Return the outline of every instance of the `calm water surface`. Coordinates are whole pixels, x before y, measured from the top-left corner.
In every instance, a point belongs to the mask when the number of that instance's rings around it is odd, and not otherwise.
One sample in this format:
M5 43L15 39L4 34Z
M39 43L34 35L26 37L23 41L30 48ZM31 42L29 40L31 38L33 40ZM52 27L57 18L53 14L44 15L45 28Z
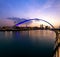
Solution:
M22 56L20 57L24 56L29 57L29 56L34 57L51 57L51 56L53 52L54 47L55 37L56 37L54 32L53 31L45 30L33 30L29 31L4 31L6 32L0 31L0 57L5 56L3 57L8 56L8 57L11 56L17 56L15 57Z

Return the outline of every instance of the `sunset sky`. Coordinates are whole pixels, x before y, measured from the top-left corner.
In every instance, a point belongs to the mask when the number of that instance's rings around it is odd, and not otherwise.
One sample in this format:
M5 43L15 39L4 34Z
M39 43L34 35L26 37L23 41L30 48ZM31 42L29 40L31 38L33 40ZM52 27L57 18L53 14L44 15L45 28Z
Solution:
M60 0L0 0L0 25L2 25L6 24L10 25L14 24L14 22L13 24L14 20L6 19L10 17L13 18L11 17L25 18L27 19L32 18L36 18L43 19L49 22L55 26L59 26L60 24Z

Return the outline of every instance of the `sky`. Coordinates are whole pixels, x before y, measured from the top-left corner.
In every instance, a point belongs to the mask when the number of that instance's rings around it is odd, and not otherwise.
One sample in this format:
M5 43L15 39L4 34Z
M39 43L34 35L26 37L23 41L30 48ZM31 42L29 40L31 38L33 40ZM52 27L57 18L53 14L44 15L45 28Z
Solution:
M43 19L49 22L55 26L59 26L60 24L60 0L0 0L0 25L8 25L6 24L11 25L15 24L14 23L13 24L14 20L8 19L6 19L10 17L13 18L11 17L24 18L28 19L31 18L36 18Z

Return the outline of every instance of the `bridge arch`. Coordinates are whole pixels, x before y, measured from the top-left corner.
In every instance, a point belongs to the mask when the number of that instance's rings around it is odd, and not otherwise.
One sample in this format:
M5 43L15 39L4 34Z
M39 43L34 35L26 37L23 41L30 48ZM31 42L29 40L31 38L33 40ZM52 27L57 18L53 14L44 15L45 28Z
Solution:
M54 55L54 53L57 55L56 51L60 50L58 49L59 43L58 44L59 37L58 39L59 35L58 31L53 30L56 34L56 38L55 45L56 45L55 48L53 55ZM27 20L20 22L17 24L15 25L17 26L26 22L33 20L38 20L43 21L50 25L53 29L55 29L53 25L47 21L42 19L31 19ZM56 44L57 43L57 46Z
M36 19L38 18L34 19L31 19L25 20L16 24L16 26L17 26L24 23L32 20L36 20L43 21L50 25L53 29L55 29L53 25L47 21L42 19Z

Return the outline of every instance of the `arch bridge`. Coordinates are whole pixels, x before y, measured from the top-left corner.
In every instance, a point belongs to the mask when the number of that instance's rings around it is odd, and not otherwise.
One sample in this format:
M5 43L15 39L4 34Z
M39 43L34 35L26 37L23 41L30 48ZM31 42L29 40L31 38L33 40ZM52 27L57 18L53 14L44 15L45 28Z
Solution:
M49 22L45 20L41 19L34 18L36 19L31 19L25 20L16 24L15 26L16 26L20 25L24 23L32 20L43 21L50 25L52 28L51 30L55 32L56 34L57 32L54 26Z
M41 19L36 19L38 18L34 19L31 19L25 20L16 24L16 26L17 26L24 23L32 20L43 21L47 23L54 29L54 26L50 23L48 21Z
M16 24L15 26L17 26L24 23L32 20L43 21L50 25L53 29L52 32L53 30L56 34L56 39L54 49L54 50L53 54L54 52L53 56L56 57L60 57L60 56L59 52L60 53L58 48L60 47L59 44L60 46L60 41L59 43L60 39L59 34L60 34L58 30L56 30L54 26L49 22L45 20L41 19L36 19L38 18L34 19L31 19L25 20ZM58 53L55 53L57 52L58 50Z

